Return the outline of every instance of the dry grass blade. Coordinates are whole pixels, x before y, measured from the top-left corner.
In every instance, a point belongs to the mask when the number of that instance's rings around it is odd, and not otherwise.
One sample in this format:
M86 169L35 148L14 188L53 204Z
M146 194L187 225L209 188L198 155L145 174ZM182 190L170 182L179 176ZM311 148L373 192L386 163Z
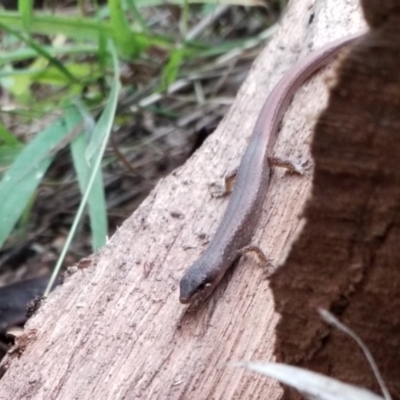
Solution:
M341 382L335 379L299 368L283 364L264 362L241 362L233 365L237 367L242 367L278 380L279 381L294 388L304 395L308 400L384 400L383 398L367 390Z
M368 361L381 388L383 394L386 400L391 400L391 397L372 355L367 347L358 335L353 332L353 331L343 324L332 314L328 311L323 309L318 310L323 319L328 323L334 326L355 340L364 353Z

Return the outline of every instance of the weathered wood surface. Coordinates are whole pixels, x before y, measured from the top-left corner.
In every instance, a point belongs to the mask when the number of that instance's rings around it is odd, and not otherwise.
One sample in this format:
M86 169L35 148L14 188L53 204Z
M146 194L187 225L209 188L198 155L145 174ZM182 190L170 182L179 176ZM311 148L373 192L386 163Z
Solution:
M327 108L321 115L316 125L311 149L315 164L311 196L303 212L304 226L287 259L271 278L271 285L277 310L281 316L276 332L277 339L275 352L279 361L287 362L328 375L354 385L362 386L381 394L381 388L363 352L353 339L323 322L317 312L318 306L329 310L348 327L358 334L371 352L393 399L400 399L400 343L398 339L400 330L400 257L399 244L400 173L398 162L400 151L400 23L400 6L397 0L363 0L364 12L372 28L350 50L337 68ZM293 400L300 397L296 394L287 392L284 398Z

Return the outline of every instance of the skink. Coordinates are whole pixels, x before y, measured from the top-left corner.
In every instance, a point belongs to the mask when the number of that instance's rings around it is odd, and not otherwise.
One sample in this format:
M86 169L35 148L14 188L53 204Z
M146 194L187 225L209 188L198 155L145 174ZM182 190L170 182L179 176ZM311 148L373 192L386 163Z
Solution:
M333 42L310 54L300 61L285 74L274 88L265 102L259 115L237 172L235 185L226 210L213 238L198 260L187 270L180 282L180 303L187 304L203 300L210 294L236 259L240 256L240 250L249 244L259 220L269 181L270 169L268 158L272 152L283 115L297 89L318 70L328 64L342 48L354 42L360 35L354 35Z

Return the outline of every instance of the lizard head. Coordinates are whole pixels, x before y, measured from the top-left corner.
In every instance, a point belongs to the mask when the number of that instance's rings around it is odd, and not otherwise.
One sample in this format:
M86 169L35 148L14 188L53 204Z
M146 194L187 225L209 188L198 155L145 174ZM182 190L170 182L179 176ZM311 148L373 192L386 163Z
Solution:
M182 304L196 303L201 301L208 297L212 291L214 286L216 285L212 285L213 279L203 272L207 270L203 264L196 263L188 270L182 278L180 284L180 297L179 299Z

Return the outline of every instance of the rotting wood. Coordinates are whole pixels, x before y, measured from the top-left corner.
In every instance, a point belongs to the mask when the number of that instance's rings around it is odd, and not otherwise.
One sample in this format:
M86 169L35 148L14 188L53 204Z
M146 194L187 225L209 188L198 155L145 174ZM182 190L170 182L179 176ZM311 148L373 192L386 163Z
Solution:
M279 361L287 362L320 372L349 383L369 388L381 396L380 387L365 356L354 340L322 322L316 311L317 307L328 309L362 338L374 357L385 382L394 399L400 399L400 343L398 339L400 330L400 253L399 249L400 171L398 163L400 151L400 7L392 7L394 1L369 1L364 2L368 18L376 26L354 46L337 71L337 81L332 89L329 104L317 122L312 148L315 167L312 193L304 212L304 228L292 247L289 257L270 279L280 318L277 328L276 354ZM283 399L298 399L299 395L288 391ZM383 17L385 6L387 14Z

